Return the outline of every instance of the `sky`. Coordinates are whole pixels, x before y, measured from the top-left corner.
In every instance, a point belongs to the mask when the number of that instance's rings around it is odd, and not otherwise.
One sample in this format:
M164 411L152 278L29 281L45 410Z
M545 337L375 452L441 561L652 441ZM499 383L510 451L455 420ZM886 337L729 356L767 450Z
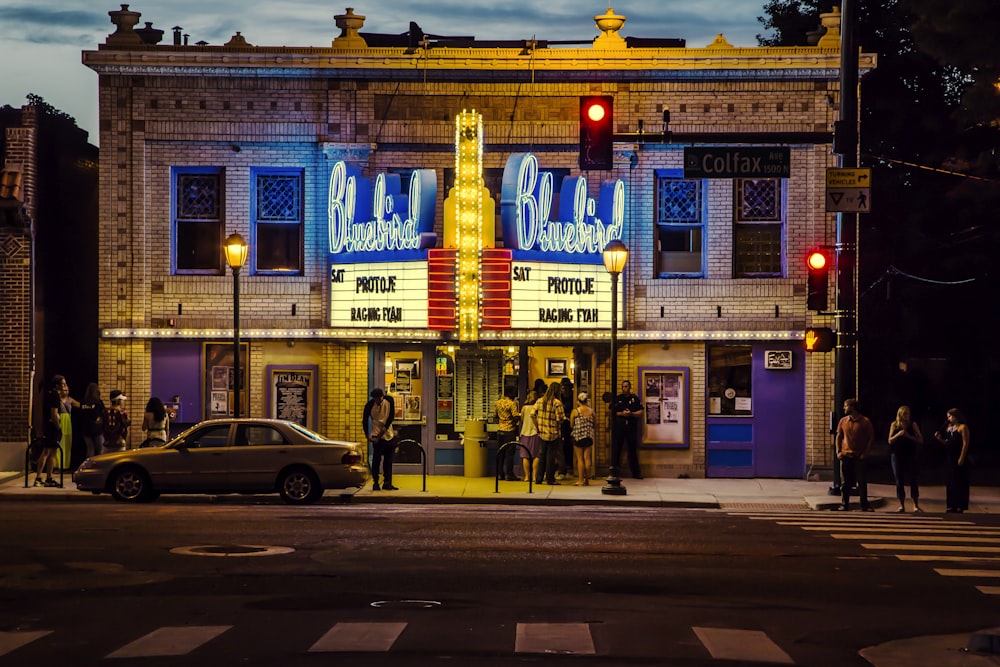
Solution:
M513 2L468 0L348 0L334 3L302 0L132 0L128 9L142 13L137 28L151 21L154 28L165 30L161 44L172 44L172 27L181 26L192 44L199 41L221 46L238 30L252 45L328 47L339 32L332 17L352 5L356 14L367 16L362 32L399 34L407 31L412 20L427 34L475 37L481 39L591 40L599 34L592 17L606 12L607 4L577 0L532 0ZM30 92L40 96L55 108L75 118L79 126L89 132L89 141L97 146L97 74L81 64L81 51L96 49L114 29L107 12L120 9L120 3L85 0L0 0L0 105L22 106ZM764 31L757 17L763 14L764 0L620 0L614 7L616 13L627 17L621 36L686 39L689 47L705 47L721 32L733 46L757 46L756 36Z

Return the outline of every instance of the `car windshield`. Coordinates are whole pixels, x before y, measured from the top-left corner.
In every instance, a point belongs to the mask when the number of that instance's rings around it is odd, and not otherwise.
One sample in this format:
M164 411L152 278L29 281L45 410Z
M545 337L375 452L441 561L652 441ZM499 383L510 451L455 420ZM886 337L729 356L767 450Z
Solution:
M300 425L293 422L289 422L289 426L301 434L315 441L326 441L327 438Z

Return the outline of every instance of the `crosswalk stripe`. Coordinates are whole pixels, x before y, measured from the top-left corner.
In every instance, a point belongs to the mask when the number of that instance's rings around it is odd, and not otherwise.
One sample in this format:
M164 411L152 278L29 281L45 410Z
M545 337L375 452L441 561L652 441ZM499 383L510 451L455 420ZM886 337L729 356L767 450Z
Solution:
M993 546L977 546L957 545L953 544L947 545L923 545L891 543L862 543L861 546L866 549L873 550L928 551L937 551L946 550L957 552L980 553L996 553L997 549ZM867 538L872 536L864 536Z
M185 655L231 628L231 625L217 626L162 627L134 641L107 655L106 658L126 658Z
M967 535L980 535L984 533L991 534L997 534L1000 538L1000 532L994 533L987 531L967 529L955 529L915 527L908 526L888 527L890 526L872 527L866 527L852 526L851 529L857 533L863 532L868 533L878 532L885 533L911 533L934 534L964 536ZM830 526L817 527L811 526L801 526L802 529L808 531L824 531L835 530Z
M310 647L309 652L388 652L408 624L404 622L344 622L335 624L314 644Z
M957 538L944 536L928 536L916 535L912 536L904 535L885 535L890 539L906 541L937 542L954 542ZM871 539L877 536L863 533L854 534L850 533L834 533L830 536L836 539L852 539L856 540ZM961 541L966 542L990 544L1000 544L1000 537L991 538L962 537Z
M1000 595L1000 586L975 586L979 591L985 594L992 595Z
M965 556L943 555L898 554L894 556L901 561L948 561L971 562L994 561L1000 561L1000 557L992 556Z
M697 636L714 659L794 664L793 660L764 633L759 631L733 629L692 627Z
M588 655L594 655L596 652L588 623L518 623L516 628L515 653L573 654Z
M0 631L0 657L51 633L51 631L36 631L14 632Z
M1000 577L1000 570L969 569L957 568L935 568L935 572L943 576L958 577L981 577L985 578L994 577Z

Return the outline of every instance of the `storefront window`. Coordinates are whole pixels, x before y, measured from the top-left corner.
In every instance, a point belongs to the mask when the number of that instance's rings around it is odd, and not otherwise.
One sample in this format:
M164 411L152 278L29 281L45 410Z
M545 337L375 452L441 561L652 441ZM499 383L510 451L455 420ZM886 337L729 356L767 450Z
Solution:
M780 179L738 179L736 183L735 223L734 228L734 277L780 277L783 273L783 259L785 182Z
M710 415L748 416L753 414L752 393L752 348L748 346L726 346L720 345L708 347L708 399Z
M303 267L303 182L301 169L254 169L252 191L254 232L253 244L255 273L288 273L301 274Z
M174 265L176 273L223 274L223 261L222 246L224 231L223 184L223 172L221 168L173 168L172 173L172 205L171 209L174 234Z
M681 170L658 171L656 199L657 223L655 227L657 253L656 258L656 272L659 277L703 277L704 228L707 212L701 180L683 179Z

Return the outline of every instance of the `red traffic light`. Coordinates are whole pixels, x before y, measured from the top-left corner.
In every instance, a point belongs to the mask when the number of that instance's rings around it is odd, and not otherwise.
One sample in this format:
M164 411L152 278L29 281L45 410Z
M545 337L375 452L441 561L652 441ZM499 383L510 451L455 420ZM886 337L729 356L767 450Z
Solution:
M613 96L594 95L580 97L580 128L579 165L581 170L609 170L613 168L614 143L613 114Z
M822 250L814 249L808 253L806 262L808 267L811 271L826 271L828 260L826 253Z
M828 304L828 255L822 248L815 248L807 253L806 262L808 269L807 292L807 308L819 312L826 311Z
M585 116L591 121L598 122L605 118L607 114L607 110L605 106L602 102L589 102L585 111Z

